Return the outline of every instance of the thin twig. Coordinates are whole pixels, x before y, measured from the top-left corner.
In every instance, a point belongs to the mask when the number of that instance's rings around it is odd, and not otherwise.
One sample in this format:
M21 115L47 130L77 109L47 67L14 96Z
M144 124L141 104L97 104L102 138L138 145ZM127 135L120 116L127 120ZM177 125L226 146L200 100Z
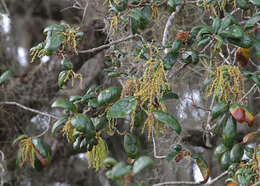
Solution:
M209 40L211 41L202 49L200 53L204 53L209 47L213 42L215 40L211 39L213 40Z
M2 160L0 161L4 161L5 159L4 153L0 150L1 158Z
M170 185L200 185L202 184L198 182L182 181L168 181L170 182L166 182L155 184L153 184L153 186L157 186ZM228 174L228 171L226 171L222 173L221 174L210 181L207 183L203 185L206 186L211 185L219 180Z
M94 48L86 50L79 51L79 53L91 53L102 50L108 48L113 45L129 40L137 37L141 37L137 34L133 35L130 35L124 38L118 39L120 40L113 41L107 44Z
M180 4L182 5L177 6L175 12L172 13L168 19L166 24L165 27L163 35L162 45L164 46L168 41L169 32L170 28L172 25L176 15L179 13L182 8L184 4ZM165 49L164 53L167 54L169 50L168 48L166 49Z
M5 2L5 0L1 0L1 2L5 11L9 16L10 14L10 13Z
M42 112L38 110L30 108L16 102L11 102L5 101L7 102L0 102L0 105L14 105L24 109L24 110L28 110L28 111L36 113L41 115L50 117L55 119L59 119L60 118L56 116L48 113Z
M84 10L82 18L82 24L85 23L87 15L87 11L89 3L88 0L86 0L86 4Z
M161 159L166 158L166 156L157 156L156 149L156 145L154 136L153 132L154 133L152 129L152 136L153 144L154 158Z
M244 99L254 90L257 85L255 83L250 89L239 101L240 104L243 100Z

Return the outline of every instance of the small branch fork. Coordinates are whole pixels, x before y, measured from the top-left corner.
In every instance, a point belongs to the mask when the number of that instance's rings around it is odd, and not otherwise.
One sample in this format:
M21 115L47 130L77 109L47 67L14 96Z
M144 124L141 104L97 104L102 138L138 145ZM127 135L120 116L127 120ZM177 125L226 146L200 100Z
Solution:
M170 28L172 25L174 21L175 17L180 11L182 8L184 4L180 4L182 5L177 6L175 12L172 13L168 19L166 24L165 27L163 35L162 45L164 46L168 41L168 39ZM167 54L169 50L170 49L165 49L164 53Z
M42 112L38 110L27 107L19 103L15 102L11 102L5 101L7 102L0 102L0 105L14 105L19 107L25 110L36 113L41 115L46 116L50 118L58 119L60 118L56 116L45 112Z
M133 35L130 35L124 38L122 38L118 40L113 41L107 44L94 48L86 50L82 50L78 52L80 53L91 53L95 52L108 48L113 45L118 44L125 41L135 38L139 37L141 37L137 34Z
M48 118L48 124L46 129L40 134L34 137L37 138L38 138L42 136L47 133L50 127L51 119L51 118L58 119L60 118L58 117L45 112L42 112L38 110L30 108L16 102L0 102L0 105L14 105L19 107L25 110L35 113L45 116L49 117Z

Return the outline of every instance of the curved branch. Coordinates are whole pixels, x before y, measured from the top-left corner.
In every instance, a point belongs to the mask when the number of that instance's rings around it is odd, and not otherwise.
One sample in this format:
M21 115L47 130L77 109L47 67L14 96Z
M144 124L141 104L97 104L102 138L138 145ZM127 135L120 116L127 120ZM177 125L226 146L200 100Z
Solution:
M116 44L132 39L137 37L141 37L137 34L133 35L130 35L124 38L118 39L120 40L113 41L107 44L94 48L86 50L82 50L78 52L80 53L91 53L102 50L108 48L113 45Z
M202 184L198 182L182 181L168 181L170 182L166 182L155 184L153 184L153 186L157 186L170 185L200 185ZM226 171L222 173L221 174L210 181L207 183L203 185L206 186L211 185L219 180L228 174L228 171Z
M27 110L31 112L32 112L45 116L50 117L55 119L59 119L60 118L56 116L48 113L42 112L38 110L30 108L16 102L10 102L6 101L8 102L0 102L0 105L14 105L19 107L25 110Z
M168 41L169 32L170 28L172 25L175 18L176 14L178 14L182 8L184 4L180 4L182 5L177 6L175 12L172 13L168 19L166 24L165 27L163 35L162 45L164 46ZM165 49L165 54L168 53L169 49Z

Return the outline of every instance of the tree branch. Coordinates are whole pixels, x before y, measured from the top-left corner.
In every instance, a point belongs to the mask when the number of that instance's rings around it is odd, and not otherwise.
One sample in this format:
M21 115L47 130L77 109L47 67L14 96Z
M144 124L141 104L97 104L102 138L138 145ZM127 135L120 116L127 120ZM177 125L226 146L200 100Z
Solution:
M153 186L157 186L170 185L200 185L202 184L198 182L182 181L168 181L170 182L166 182L155 184L153 184ZM203 185L206 186L211 185L219 180L228 174L228 171L226 171L222 173L221 174L210 181L207 183Z
M154 158L161 159L166 158L166 156L158 156L156 152L156 145L154 137L154 133L152 129L152 136L153 144Z
M120 40L113 41L107 44L94 48L86 50L82 50L78 52L80 53L91 53L102 50L108 48L113 45L129 40L137 37L141 37L137 34L133 35L130 35L124 38L118 39Z
M164 46L168 41L169 32L170 28L172 25L175 18L176 14L178 14L182 8L184 4L180 4L182 5L177 6L175 12L172 13L168 19L166 24L165 27L163 35L162 45ZM165 54L168 53L169 49L167 47L164 52Z
M0 105L14 105L19 107L25 110L39 114L45 116L50 117L55 119L59 119L60 118L54 115L52 115L48 113L42 112L38 110L30 108L16 102L10 102L6 101L8 102L0 102Z

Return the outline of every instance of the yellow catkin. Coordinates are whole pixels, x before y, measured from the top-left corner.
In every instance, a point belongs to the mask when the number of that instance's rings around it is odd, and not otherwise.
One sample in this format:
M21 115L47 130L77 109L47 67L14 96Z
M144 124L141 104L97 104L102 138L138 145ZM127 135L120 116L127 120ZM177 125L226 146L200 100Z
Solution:
M150 139L153 129L156 133L156 131L163 131L164 125L160 125L158 121L154 117L152 113L153 110L161 110L165 111L166 107L160 100L164 93L164 92L168 90L170 86L169 86L163 64L163 61L154 57L153 58L154 54L158 52L157 48L151 45L149 46L144 46L148 49L150 58L146 61L145 66L145 70L144 70L142 78L135 78L127 81L126 85L123 90L121 94L127 95L131 95L135 97L139 101L139 105L141 109L145 110L148 117L145 122L142 131L143 133L145 128L147 128L148 134L148 139ZM131 113L131 124L135 123L134 122L135 110ZM145 106L148 109L144 109Z
M70 144L74 142L75 138L74 135L75 130L72 125L71 122L71 118L69 118L65 124L62 130L64 136L66 136L67 140Z
M35 148L32 142L32 138L30 137L31 138L27 138L20 141L19 146L19 150L20 150L22 154L21 155L21 159L19 163L19 166L22 167L25 162L26 162L32 166L33 168L34 166L35 155L34 157Z
M244 89L244 85L243 76L238 67L237 66L223 65L222 65L218 67L217 66L215 71L214 72L214 78L211 83L208 87L208 97L211 96L217 97L218 102L222 101L234 103L238 103L245 93Z
M87 152L87 156L89 167L92 167L96 169L97 172L101 167L105 167L104 163L103 162L108 156L108 150L107 145L104 140L100 137L98 139L98 144L96 146L95 145L91 151Z

